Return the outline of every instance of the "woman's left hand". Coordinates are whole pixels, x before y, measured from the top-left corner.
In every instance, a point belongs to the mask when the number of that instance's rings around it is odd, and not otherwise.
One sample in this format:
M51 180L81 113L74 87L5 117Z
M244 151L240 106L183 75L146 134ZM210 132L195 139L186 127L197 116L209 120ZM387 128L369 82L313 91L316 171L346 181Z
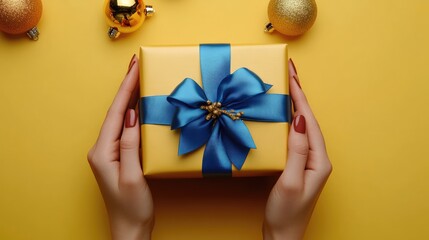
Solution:
M138 98L139 82L139 76L138 59L134 55L129 65L129 69L109 110L101 129L98 139L88 153L88 160L95 176L104 200L108 212L112 239L150 239L154 221L153 203L151 193L147 184L143 176L140 160L140 133L138 121L138 111L135 110Z

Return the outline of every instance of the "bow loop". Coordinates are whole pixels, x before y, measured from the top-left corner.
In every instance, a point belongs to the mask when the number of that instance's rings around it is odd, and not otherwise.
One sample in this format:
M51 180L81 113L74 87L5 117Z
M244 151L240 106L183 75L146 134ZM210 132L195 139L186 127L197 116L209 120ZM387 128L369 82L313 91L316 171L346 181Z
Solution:
M267 92L266 87L263 81L254 73L246 68L240 68L233 73L229 75L224 79L223 79L218 88L218 94L217 101L221 102L225 106L236 103L245 102L250 98L255 96Z
M204 90L193 80L189 78L186 78L179 84L167 98L167 101L173 105L180 108L182 106L194 108L199 108L207 99Z
M206 97L204 92L202 88L193 80L189 78L186 78L179 84L167 98L167 101L171 104L176 107L176 110L171 125L171 129L174 130L185 126L189 123L203 116L204 112L199 109L201 104L206 101Z

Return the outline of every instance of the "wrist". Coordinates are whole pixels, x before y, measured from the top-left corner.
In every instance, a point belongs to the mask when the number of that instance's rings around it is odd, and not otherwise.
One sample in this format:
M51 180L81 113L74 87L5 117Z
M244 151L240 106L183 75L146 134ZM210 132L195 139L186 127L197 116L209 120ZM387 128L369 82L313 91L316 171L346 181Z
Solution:
M303 233L300 229L292 228L284 228L276 229L271 227L264 223L263 228L263 239L266 240L299 240L303 239Z
M151 235L153 228L153 220L143 223L133 223L126 221L122 221L117 220L113 221L110 221L110 228L112 239L113 240L149 240L151 239Z

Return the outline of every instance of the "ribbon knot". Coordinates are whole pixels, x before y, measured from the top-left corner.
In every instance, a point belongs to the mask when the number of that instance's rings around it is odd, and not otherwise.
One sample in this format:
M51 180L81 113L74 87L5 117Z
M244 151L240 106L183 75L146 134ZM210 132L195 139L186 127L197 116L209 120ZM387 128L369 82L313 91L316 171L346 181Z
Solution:
M235 110L227 110L221 109L222 105L220 102L215 102L213 103L209 100L207 100L206 105L202 105L200 108L208 111L209 112L206 116L205 118L206 120L215 119L219 118L221 114L225 114L233 120L238 120L244 113L245 112L241 112L235 113Z
M179 155L187 154L205 145L202 166L203 175L231 175L233 165L240 171L250 150L257 148L250 133L243 120L270 122L287 122L289 118L289 100L288 95L278 94L266 94L272 86L263 82L256 74L246 68L240 68L230 75L230 45L200 45L200 62L204 89L193 80L189 78L184 79L169 96L161 96L143 97L141 101L142 123L162 124L171 125L172 130L180 129ZM166 113L159 113L160 109Z

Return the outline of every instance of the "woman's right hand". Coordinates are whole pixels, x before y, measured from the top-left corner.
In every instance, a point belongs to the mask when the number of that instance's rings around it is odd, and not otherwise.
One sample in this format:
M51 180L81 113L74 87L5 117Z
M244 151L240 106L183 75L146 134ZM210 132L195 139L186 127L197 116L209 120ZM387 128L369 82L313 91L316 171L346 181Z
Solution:
M332 170L332 167L327 154L323 137L317 121L301 88L298 76L292 60L289 60L289 73L290 90L295 110L294 116L288 139L288 153L286 166L282 174L273 188L267 202L265 218L263 229L264 239L270 239L293 240L302 239L319 196Z

